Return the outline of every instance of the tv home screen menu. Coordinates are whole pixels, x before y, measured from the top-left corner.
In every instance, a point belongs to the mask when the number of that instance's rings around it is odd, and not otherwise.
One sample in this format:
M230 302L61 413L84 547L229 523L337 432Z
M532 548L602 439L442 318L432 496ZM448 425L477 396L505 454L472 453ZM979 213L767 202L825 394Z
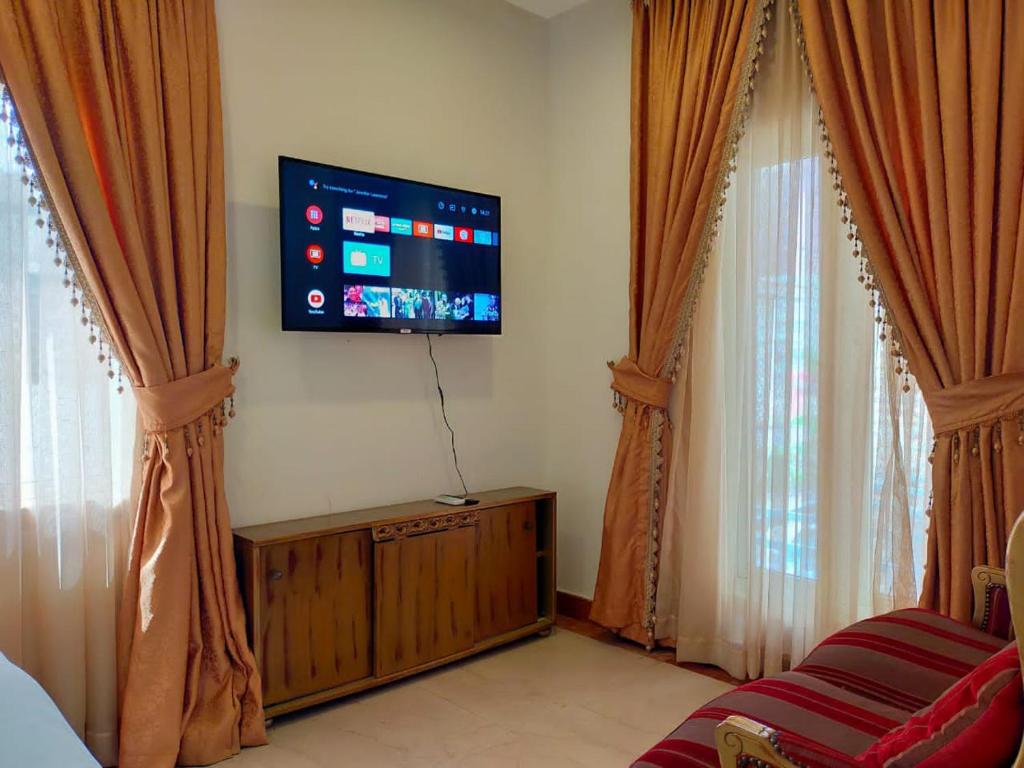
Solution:
M284 330L343 331L398 331L500 333L500 198L281 157L279 161L282 263L282 317Z

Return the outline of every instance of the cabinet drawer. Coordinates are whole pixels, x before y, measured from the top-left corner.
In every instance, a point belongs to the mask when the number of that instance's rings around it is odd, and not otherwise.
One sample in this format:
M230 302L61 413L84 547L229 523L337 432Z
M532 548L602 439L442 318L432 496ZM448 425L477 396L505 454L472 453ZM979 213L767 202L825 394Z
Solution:
M495 509L481 516L477 532L477 551L478 573L476 640L482 640L536 622L538 618L536 506L532 502L512 505Z
M471 648L474 642L475 534L473 526L375 543L375 563L377 576L376 613L376 675L383 676L414 667Z
M271 545L261 549L260 559L262 585L261 670L265 704L278 703L372 675L371 650L372 539L368 530Z

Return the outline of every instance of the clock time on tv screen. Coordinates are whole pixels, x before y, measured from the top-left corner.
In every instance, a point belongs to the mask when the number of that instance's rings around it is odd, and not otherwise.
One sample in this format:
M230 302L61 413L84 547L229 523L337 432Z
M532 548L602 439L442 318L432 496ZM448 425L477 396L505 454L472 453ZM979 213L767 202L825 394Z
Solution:
M285 331L356 331L497 334L501 333L501 246L499 197L285 157L279 157L281 237L282 326Z

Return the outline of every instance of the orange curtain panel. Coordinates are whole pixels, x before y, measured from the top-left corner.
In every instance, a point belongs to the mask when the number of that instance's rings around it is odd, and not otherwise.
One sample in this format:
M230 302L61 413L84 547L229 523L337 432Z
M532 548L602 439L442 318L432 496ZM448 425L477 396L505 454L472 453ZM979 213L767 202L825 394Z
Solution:
M895 334L892 351L906 360L921 386L937 436L933 458L933 497L922 604L966 621L971 615L970 569L976 564L1002 564L1010 527L1024 508L1024 95L1019 82L1024 69L1024 3L981 0L971 3L919 0L880 3L867 0L798 0L809 66L845 192L869 266L866 282L874 288Z
M111 350L135 390L146 437L139 504L131 542L118 628L120 768L155 768L212 763L265 740L259 677L247 643L243 609L235 576L231 529L223 482L224 400L232 394L231 369L221 365L225 316L225 214L219 70L213 0L0 0L0 68L16 104L60 241L66 248L73 300L83 304L83 325L94 324L102 357Z
M740 127L740 116L749 99L755 54L765 35L764 24L771 3L748 0L636 0L633 5L631 140L630 353L612 367L613 387L623 423L606 500L602 549L591 619L638 641L652 644L660 509L663 493L662 476L671 442L667 409L672 382L711 246L729 164Z

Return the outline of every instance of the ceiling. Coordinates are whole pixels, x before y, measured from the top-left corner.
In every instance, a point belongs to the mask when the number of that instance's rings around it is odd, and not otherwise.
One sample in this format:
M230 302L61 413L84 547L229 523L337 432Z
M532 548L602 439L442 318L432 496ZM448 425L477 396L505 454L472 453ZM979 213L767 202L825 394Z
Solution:
M510 3L544 18L550 18L579 5L583 4L587 0L506 0Z

